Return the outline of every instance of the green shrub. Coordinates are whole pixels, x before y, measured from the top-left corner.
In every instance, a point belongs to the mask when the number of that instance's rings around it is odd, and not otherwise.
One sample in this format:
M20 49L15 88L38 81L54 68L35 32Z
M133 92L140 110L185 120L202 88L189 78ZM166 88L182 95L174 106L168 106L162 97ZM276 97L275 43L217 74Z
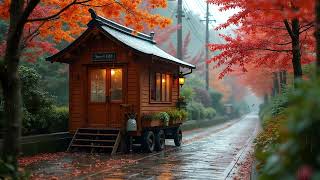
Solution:
M272 98L272 100L267 104L262 105L262 107L260 110L260 114L259 112L260 117L264 118L264 116L267 116L268 119L268 116L276 116L282 113L288 106L288 95L294 90L290 88L287 89L284 89L282 93Z
M255 144L255 155L258 161L258 169L261 169L265 164L267 160L267 157L275 151L276 147L278 147L280 142L280 125L284 123L286 121L286 117L284 115L280 115L275 117L271 118L265 120L262 125L263 131L260 132L257 136L254 142Z
M205 108L204 107L201 103L196 102L192 102L187 105L187 110L189 115L189 119L194 120L199 120L205 118L205 114L204 112Z
M185 101L188 102L190 102L192 99L194 95L193 89L190 87L183 87L181 91L181 96L185 97Z
M210 107L212 102L211 101L210 95L209 94L207 90L206 89L198 88L194 88L193 90L195 95L194 96L193 100L200 103L205 107Z
M211 100L211 106L218 112L216 113L223 114L225 113L225 109L223 103L221 103L222 97L223 99L223 94L220 93L210 89L209 92L209 93Z
M23 119L23 127L22 129L23 135L39 134L48 133L60 132L67 131L68 129L69 112L67 107L58 107L52 106L52 107L44 109L43 109L36 114L32 114L29 112L24 108L23 113L24 114Z
M48 131L52 133L55 132L67 131L68 129L69 115L69 111L68 107L64 106L62 107L55 107L53 110L52 115L49 119L50 123Z
M279 141L279 145L275 147L273 151L267 150L266 151L265 163L261 169L261 175L260 179L320 179L320 146L319 141L320 133L319 128L320 130L320 80L310 79L309 81L297 83L297 87L292 92L288 94L288 99L287 103L288 107L282 114L286 117L286 123L279 127L280 131Z
M180 115L182 119L182 120L186 120L188 116L188 112L184 110L180 110Z
M68 127L68 116L69 116L67 107L56 107L52 96L50 96L48 92L43 89L43 86L41 86L41 77L39 73L33 68L28 67L24 66L20 66L19 71L22 84L23 113L22 126L22 135L28 135L39 134L56 132L67 131ZM3 100L2 93L0 93L0 128L3 128L4 124L3 125L4 119Z
M204 114L205 118L208 119L213 119L216 115L216 110L210 107L206 108L205 107Z

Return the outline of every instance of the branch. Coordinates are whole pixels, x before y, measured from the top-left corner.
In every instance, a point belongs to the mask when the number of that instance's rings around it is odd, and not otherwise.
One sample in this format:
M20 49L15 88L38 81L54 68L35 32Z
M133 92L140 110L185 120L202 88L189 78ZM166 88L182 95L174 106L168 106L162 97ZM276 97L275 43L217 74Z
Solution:
M292 40L293 39L295 38L295 35L294 35L289 23L287 19L286 19L283 21L288 32Z
M33 40L33 37L36 33L37 35L37 33L41 27L46 23L44 22L42 22L33 32L29 32L31 33L29 34L24 38L25 40L26 43L30 37L31 40L32 38Z
M36 6L39 4L40 0L30 0L25 9L20 19L20 23L23 23L23 25L26 23L28 18Z
M126 7L121 3L117 1L115 2L118 4L129 13L130 13L135 16L135 12Z
M314 26L314 21L311 22L303 26L299 27L299 30L305 27L310 26Z
M292 43L292 41L284 43L275 43L276 45L280 45L280 46L284 45L288 45Z
M41 21L45 21L50 20L56 18L66 10L72 6L78 4L82 4L92 1L90 0L86 0L78 2L76 1L78 0L74 0L74 1L64 7L59 11L57 13L50 16L45 17L41 18L28 19L27 21L30 22Z
M281 53L282 52L290 52L293 50L289 50L285 49L281 50L266 48L254 48L252 49L247 49L250 50L256 50L269 51Z
M301 34L306 31L309 30L309 29L314 27L314 23L313 25L311 25L305 29L301 31L299 31L299 34Z
M85 3L81 3L81 5L91 7L98 7L96 8L102 7L106 7L111 5L117 2L110 2L112 3L108 3L104 5L92 5Z

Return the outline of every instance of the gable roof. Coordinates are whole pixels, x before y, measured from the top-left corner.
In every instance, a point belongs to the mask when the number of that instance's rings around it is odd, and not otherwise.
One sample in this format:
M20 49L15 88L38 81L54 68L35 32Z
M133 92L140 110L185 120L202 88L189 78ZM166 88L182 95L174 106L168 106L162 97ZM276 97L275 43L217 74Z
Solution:
M149 35L140 32L136 33L133 29L126 27L115 22L107 19L103 17L97 15L91 8L89 11L91 14L92 20L88 24L88 28L98 27L104 34L111 36L115 39L119 41L129 47L137 51L147 55L155 56L165 61L172 63L174 63L186 68L195 69L195 66L191 64L178 59L171 55L167 53L158 47L153 39L153 34ZM52 62L63 54L70 49L83 38L87 34L88 30L87 30L77 39L67 47L61 51L54 55L45 59Z

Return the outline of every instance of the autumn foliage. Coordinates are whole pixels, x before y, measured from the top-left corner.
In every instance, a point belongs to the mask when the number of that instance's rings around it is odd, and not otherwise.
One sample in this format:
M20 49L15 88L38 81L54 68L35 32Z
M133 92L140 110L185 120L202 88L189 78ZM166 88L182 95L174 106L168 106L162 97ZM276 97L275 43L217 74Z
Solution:
M231 10L231 9L239 11L228 19L228 21L216 29L238 26L232 35L221 35L225 42L222 44L213 43L209 45L210 50L221 52L208 61L208 63L213 63L215 68L222 68L219 78L221 78L228 74L252 71L245 76L252 76L243 78L244 83L250 83L254 86L262 85L257 89L259 96L265 90L270 89L269 85L264 85L264 83L255 83L261 80L265 80L267 84L270 78L265 76L273 72L285 70L292 71L296 78L302 75L301 64L308 64L316 59L313 55L315 43L313 35L314 20L314 2L310 0L298 0L294 1L288 0L277 0L273 1L259 0L248 0L244 1L232 0L207 0L211 3L221 6L221 11Z
M166 0L150 0L146 1L138 0L137 1L125 0L118 1L112 0L106 0L102 1L94 0L85 1L81 0L68 0L62 1L51 0L47 1L41 1L32 12L25 25L22 40L22 49L26 48L30 50L24 50L22 56L28 60L33 61L42 54L47 53L53 54L57 52L55 44L65 41L70 42L85 30L87 24L90 20L89 8L94 8L99 14L122 23L127 26L130 26L138 31L142 31L145 25L152 27L159 27L163 28L170 24L171 20L156 14L152 14L146 9L141 8L146 6L150 9L155 8L163 8L167 6ZM0 5L0 18L5 21L9 21L9 12L10 0L4 0ZM0 52L4 52L6 42L1 42Z

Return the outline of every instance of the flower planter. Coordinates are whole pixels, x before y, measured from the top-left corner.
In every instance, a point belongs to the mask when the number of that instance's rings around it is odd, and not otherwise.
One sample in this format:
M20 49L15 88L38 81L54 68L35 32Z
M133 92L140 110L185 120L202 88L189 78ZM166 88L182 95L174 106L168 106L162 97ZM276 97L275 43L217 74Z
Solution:
M143 120L142 122L142 126L145 127L152 127L163 126L164 125L162 121L160 120Z
M185 121L181 119L176 119L178 120L170 120L169 122L169 126L179 124L181 124Z

